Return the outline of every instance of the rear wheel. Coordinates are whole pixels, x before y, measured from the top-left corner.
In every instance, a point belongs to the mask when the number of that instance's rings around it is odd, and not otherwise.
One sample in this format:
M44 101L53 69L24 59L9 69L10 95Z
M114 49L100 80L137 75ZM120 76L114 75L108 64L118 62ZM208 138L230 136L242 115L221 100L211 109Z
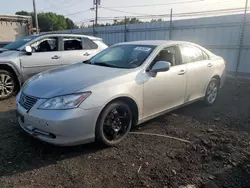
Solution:
M219 82L216 78L212 78L208 85L206 92L206 94L204 100L206 104L210 106L214 104L218 96L219 88Z
M121 142L127 135L131 128L132 124L132 113L130 108L126 103L118 101L108 105L103 111L98 119L98 121L96 127L96 140L108 146L112 146L117 144Z
M9 72L4 70L0 70L0 100L3 100L8 98L12 96L16 93L16 85L15 78L12 73Z

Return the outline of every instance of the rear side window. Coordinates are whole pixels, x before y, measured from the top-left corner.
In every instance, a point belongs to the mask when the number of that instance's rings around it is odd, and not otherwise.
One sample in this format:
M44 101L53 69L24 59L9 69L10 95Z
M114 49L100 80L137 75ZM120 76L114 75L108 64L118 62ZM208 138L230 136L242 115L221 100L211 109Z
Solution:
M208 55L199 48L196 47L191 45L181 45L181 51L183 59L183 63L190 63L198 61L201 61L209 59Z
M64 37L63 39L63 43L64 49L65 51L74 50L82 50L83 48L82 43L82 39L79 37Z
M203 59L205 60L209 60L209 56L207 55L208 54L203 51Z
M98 47L98 45L94 42L88 38L83 38L84 49L97 49Z

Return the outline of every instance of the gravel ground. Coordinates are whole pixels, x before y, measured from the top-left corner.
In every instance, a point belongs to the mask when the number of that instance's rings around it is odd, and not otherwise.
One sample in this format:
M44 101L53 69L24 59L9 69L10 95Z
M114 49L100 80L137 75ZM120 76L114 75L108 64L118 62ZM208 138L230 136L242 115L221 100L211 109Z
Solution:
M32 138L26 134L19 128L15 116L15 98L0 102L0 188L10 187L27 188L39 187L43 188L52 187L62 188L66 187L73 188L91 187L95 188L108 187L155 187L166 188L193 185L197 187L212 188L221 187L250 188L250 97L250 80L228 80L221 92L218 100L213 107L206 107L200 102L185 107L145 123L133 131L139 132L158 133L182 138L190 141L192 143L185 143L180 141L162 137L130 134L126 140L115 148L104 148L94 143L75 147L57 147L46 144Z

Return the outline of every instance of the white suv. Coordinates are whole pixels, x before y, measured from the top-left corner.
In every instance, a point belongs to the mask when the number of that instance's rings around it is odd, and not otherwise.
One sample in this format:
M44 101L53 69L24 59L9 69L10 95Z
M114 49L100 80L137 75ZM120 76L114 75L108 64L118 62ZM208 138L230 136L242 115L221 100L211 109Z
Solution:
M34 75L38 73L52 68L87 60L89 59L101 51L108 47L103 43L102 39L90 36L75 34L46 34L34 35L28 36L20 40L11 43L7 45L0 49L0 100L5 99L15 94L18 89L27 79Z

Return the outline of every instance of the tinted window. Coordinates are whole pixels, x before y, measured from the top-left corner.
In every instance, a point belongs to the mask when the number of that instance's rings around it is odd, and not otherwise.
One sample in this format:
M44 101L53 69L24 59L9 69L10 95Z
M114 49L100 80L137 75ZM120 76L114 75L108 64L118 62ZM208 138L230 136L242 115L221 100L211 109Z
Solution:
M64 49L65 51L72 50L81 50L83 49L82 44L82 39L79 37L64 37L63 40Z
M32 35L30 36L24 37L23 39L19 40L18 40L7 45L3 47L3 48L11 50L12 49L16 50L17 49L29 42L38 37L38 35Z
M208 54L203 51L203 59L205 60L209 60L209 56L207 55Z
M44 38L35 42L32 44L31 45L33 52L45 52L58 51L58 38L56 37L47 37L49 38Z
M181 51L183 59L184 64L185 63L189 63L193 62L200 61L204 60L204 55L202 50L194 46L190 45L182 45L181 47Z
M98 45L88 38L83 38L84 49L97 49L98 47Z
M181 57L179 49L177 46L172 46L174 47L168 47L159 52L158 54L151 65L151 66L158 61L166 61L172 64L170 65L173 66L180 65L181 63Z
M140 66L147 58L155 48L155 46L129 45L119 45L107 49L101 52L91 59L90 62L91 64L96 65L103 66L121 68L134 68Z

